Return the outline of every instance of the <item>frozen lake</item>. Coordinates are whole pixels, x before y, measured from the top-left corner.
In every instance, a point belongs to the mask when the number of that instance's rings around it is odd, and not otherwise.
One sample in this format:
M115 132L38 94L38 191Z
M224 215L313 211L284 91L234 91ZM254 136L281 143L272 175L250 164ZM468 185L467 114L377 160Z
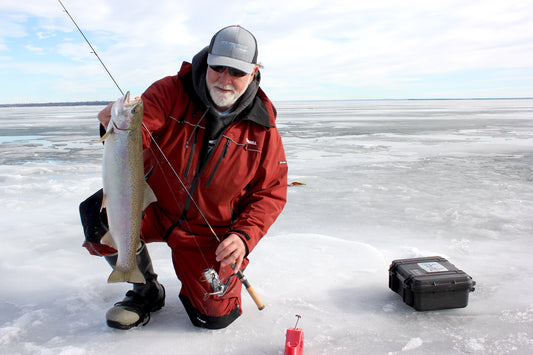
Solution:
M533 170L533 100L396 100L366 101L278 102L278 126L283 137L289 165L289 182L300 182L306 185L289 187L288 206L252 255L246 274L267 308L259 312L244 292L244 315L226 330L212 331L196 329L190 323L177 297L180 285L173 272L168 246L161 244L150 244L155 267L167 290L167 306L153 315L149 325L124 332L105 326L105 312L114 302L121 300L128 287L123 284L105 284L110 270L104 260L90 256L81 246L83 238L77 204L101 187L102 146L97 143L98 129L95 116L102 106L0 108L0 273L3 286L0 291L0 353L19 354L171 354L283 354L285 330L295 324L295 314L303 315L299 325L305 332L305 354L529 354L533 353ZM388 267L393 259L441 255L473 277L477 284L466 308L418 313L404 304L399 296L388 289Z

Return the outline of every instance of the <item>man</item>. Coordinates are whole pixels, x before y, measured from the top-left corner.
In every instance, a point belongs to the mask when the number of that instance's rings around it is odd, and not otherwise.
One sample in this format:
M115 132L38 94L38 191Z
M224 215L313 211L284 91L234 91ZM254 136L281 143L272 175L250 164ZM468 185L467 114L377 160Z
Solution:
M147 181L159 200L145 208L140 238L145 242L166 242L172 250L172 259L176 274L182 284L179 296L191 321L195 326L213 329L225 328L241 314L241 283L232 273L247 267L247 257L281 212L286 202L287 182L287 166L281 138L275 126L276 109L259 86L260 78L256 38L241 26L228 26L214 35L209 46L200 51L190 63L184 62L178 74L161 79L150 86L142 96L144 107L143 122L150 134L143 130L144 162ZM115 304L106 314L108 326L127 330L149 320L149 314L164 306L165 290L157 280L145 243L138 251L137 260L147 284L135 284L122 301ZM99 242L107 229L105 211L100 211L102 190L80 203L80 211L86 239L84 245L92 254L104 256L112 267L116 262L116 250ZM215 268L224 282L229 279L228 291L223 295L205 295L213 291L202 276L206 268ZM111 104L97 115L103 127L109 123ZM177 174L187 189L187 193L176 176ZM221 240L217 241L210 226Z

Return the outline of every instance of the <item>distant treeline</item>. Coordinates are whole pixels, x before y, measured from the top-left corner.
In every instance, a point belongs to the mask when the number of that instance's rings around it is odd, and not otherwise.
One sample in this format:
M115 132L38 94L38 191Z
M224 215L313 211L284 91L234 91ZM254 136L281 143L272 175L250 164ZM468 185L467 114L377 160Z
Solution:
M107 105L110 101L89 101L85 102L65 102L43 103L33 103L11 104L0 104L0 107L39 107L62 106L102 106Z

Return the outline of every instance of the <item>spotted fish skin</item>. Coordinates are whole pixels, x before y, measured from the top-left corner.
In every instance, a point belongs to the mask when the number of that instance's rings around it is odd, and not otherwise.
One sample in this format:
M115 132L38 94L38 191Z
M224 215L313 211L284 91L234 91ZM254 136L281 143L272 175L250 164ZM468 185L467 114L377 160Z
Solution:
M142 149L142 128L143 104L140 98L130 101L128 92L124 96L116 101L112 106L111 117L107 130L101 141L105 141L103 157L103 187L104 195L103 206L106 210L109 227L109 232L103 237L102 242L115 248L118 254L116 264L108 279L109 283L119 282L146 283L145 279L140 271L136 261L137 251L141 245L140 235L142 212L146 206L155 201L156 197L144 179L144 167Z

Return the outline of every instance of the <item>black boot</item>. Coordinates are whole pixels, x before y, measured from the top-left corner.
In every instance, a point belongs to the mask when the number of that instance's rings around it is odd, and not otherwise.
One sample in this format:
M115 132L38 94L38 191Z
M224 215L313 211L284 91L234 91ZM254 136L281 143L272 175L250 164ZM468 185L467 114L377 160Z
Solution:
M137 254L137 263L141 272L145 278L147 284L141 284L133 283L133 290L128 291L125 297L122 301L118 302L106 313L107 326L120 329L129 329L142 323L144 325L148 323L150 319L150 312L154 312L162 308L165 302L165 289L157 280L157 274L153 271L152 263L146 246L144 242ZM117 254L104 257L112 267L116 266Z

